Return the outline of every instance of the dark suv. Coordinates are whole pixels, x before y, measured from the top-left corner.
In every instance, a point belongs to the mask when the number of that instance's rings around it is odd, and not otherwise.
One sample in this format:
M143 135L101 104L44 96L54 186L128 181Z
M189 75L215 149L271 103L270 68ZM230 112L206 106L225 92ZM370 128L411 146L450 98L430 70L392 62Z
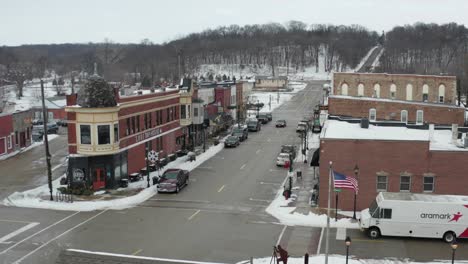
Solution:
M159 180L157 187L157 191L160 192L173 192L178 193L182 187L188 185L189 181L189 171L180 169L167 169L163 174Z
M233 129L232 134L230 135L239 137L239 140L242 141L246 140L248 137L248 128L245 126L235 126Z
M266 124L270 121L267 115L267 114L262 113L258 115L257 118L262 124Z
M293 160L295 159L297 150L296 146L292 145L283 145L282 144L280 153L287 153L291 155Z

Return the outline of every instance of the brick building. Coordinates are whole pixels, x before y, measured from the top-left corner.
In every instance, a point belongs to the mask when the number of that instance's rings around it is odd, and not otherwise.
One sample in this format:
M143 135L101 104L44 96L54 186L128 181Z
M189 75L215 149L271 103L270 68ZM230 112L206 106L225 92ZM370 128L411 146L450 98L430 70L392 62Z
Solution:
M333 73L332 95L343 95L382 98L400 100L438 103L455 104L457 96L456 81L456 76L450 76L419 75L405 74L368 73L367 73Z
M368 129L361 128L359 124L352 124L344 121L328 120L322 131L320 141L320 166L319 207L327 207L329 168L329 162L333 161L333 170L354 178L354 169L357 164L359 168L358 180L359 184L359 192L357 200L357 209L360 210L368 207L377 194L382 191L463 195L468 195L468 179L464 172L468 171L468 149L458 137L459 132L448 130L437 130L409 129L405 127L384 127L371 125ZM339 210L353 211L354 191L344 189L339 194ZM333 193L331 204L335 205L335 197Z
M371 122L380 121L395 121L407 124L423 125L429 123L440 125L446 125L457 124L462 127L465 122L465 108L450 104L429 103L417 102L412 102L401 100L395 100L378 98L358 97L336 95L328 97L328 113L332 115L359 118L368 118Z
M77 100L77 94L67 96L68 139L70 156L68 169L72 182L78 182L82 181L93 185L94 189L107 188L116 188L121 178L127 178L129 174L139 171L146 166L145 157L145 145L149 144L150 149L157 151L161 159L180 150L187 137L186 127L181 126L181 103L178 89L162 91L146 91L138 95L120 97L118 91L115 92L117 105L113 107L91 108L76 106Z
M0 156L8 154L26 147L30 146L32 142L32 110L26 110L24 111L19 111L12 113L8 113L0 114Z

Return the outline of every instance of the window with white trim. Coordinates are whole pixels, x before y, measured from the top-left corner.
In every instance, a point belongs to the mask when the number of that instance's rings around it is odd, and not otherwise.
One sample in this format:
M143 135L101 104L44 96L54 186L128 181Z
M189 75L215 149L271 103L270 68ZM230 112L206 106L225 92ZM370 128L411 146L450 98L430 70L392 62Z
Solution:
M372 121L376 121L376 109L373 108L369 110L369 120Z
M445 87L445 86L446 85L442 84L440 85L439 86L439 103L444 103Z
M377 191L387 191L387 176L378 175L377 178Z
M99 145L103 145L110 144L110 126L108 125L99 125L97 126L98 134L98 143Z
M114 142L118 142L119 140L119 128L118 124L114 124Z
M80 125L80 144L91 144L91 126L89 125Z
M423 116L423 110L417 110L416 115L416 124L418 125L422 125L424 121Z
M12 147L12 136L11 135L7 137L7 145L8 149L11 149Z
M378 83L377 82L374 86L374 97L376 98L380 98L380 84Z
M364 96L364 84L360 83L358 85L358 96Z
M413 88L412 84L407 84L406 89L406 100L410 101L413 100L412 96L413 90L412 92Z
M422 101L425 102L429 101L428 100L429 92L429 87L426 83L425 85L424 83L423 88Z
M392 99L396 99L396 89L397 89L395 84L393 82L390 86L390 98Z
M343 83L341 86L341 95L348 95L348 85L347 83Z
M401 122L402 122L406 124L408 121L408 114L407 110L402 110L401 113Z
M407 176L407 175L405 176L400 176L400 191L407 192L411 191L410 190L411 182L411 176Z
M434 190L434 183L435 181L433 176L424 176L423 179L423 191L426 192L433 192Z

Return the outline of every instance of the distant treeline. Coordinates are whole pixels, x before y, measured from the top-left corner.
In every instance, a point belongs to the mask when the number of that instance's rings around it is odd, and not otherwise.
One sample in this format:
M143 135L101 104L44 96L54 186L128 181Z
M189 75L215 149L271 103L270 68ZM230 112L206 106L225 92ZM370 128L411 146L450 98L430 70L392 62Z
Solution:
M270 67L273 74L277 67L288 67L297 71L309 66L317 66L320 58L327 71L353 69L373 46L380 44L385 48L376 71L394 73L442 74L453 74L465 80L468 74L467 65L467 30L464 26L452 23L443 25L418 23L414 25L399 26L384 34L375 32L358 25L345 26L323 25L310 25L292 20L284 25L275 23L243 26L234 25L207 30L200 33L194 33L180 39L161 44L155 44L146 39L138 44L120 44L107 39L100 43L76 44L26 45L15 47L0 47L0 74L15 71L27 71L27 76L40 76L48 69L53 69L60 75L67 73L85 72L92 73L94 62L99 63L98 71L108 80L121 81L125 78L145 78L156 82L162 79L172 81L183 75L190 75L196 73L199 65L206 64L266 65Z

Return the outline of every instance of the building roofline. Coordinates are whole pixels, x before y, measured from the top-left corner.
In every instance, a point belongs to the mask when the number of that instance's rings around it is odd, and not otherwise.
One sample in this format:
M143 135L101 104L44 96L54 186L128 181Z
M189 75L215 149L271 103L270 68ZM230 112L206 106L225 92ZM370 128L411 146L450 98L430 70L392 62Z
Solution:
M427 102L409 101L393 99L383 98L362 97L360 96L338 95L329 95L329 98L336 98L350 100L372 101L384 102L389 103L399 103L417 105L432 106L448 108L462 109L466 109L464 107L455 105L453 104L447 104L437 103Z
M424 78L428 77L437 78L443 78L456 79L456 76L450 75L431 75L411 74L401 74L381 73L362 73L352 72L354 73L346 72L335 72L332 74L347 75L374 75L393 76L413 77Z

